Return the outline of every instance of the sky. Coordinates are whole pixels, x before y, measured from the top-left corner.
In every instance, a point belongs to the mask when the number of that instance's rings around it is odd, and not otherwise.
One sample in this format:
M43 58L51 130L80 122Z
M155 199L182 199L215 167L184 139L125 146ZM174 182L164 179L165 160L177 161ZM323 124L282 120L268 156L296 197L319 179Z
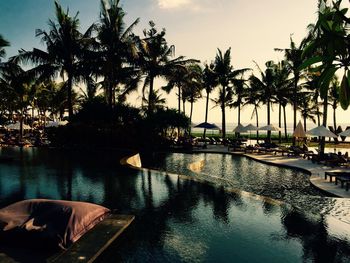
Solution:
M289 48L290 36L298 44L306 34L307 25L316 21L317 0L172 0L121 0L121 4L126 12L126 25L132 23L136 18L140 18L140 22L136 28L135 33L142 35L142 30L148 27L148 21L153 20L159 29L166 28L166 38L169 44L176 45L176 56L184 55L188 58L200 59L202 63L214 60L218 48L223 51L231 47L232 64L235 69L246 68L257 70L253 60L263 69L264 63L269 60L277 61L283 59L283 54L274 50L274 48ZM47 21L54 18L54 0L0 0L0 34L11 43L11 47L7 48L7 57L17 54L17 50L22 49L30 50L34 47L44 48L39 38L35 38L35 29L48 29ZM100 0L62 0L58 2L65 8L69 7L70 14L74 15L79 11L78 18L80 19L82 32L94 22L98 21L100 6ZM193 122L203 122L205 113L205 97L194 105ZM209 114L209 122L221 123L221 113L219 108L212 108ZM242 123L256 122L251 118L252 108L248 107L242 110ZM237 110L227 110L227 123L237 123ZM163 94L170 107L177 107L176 96L174 92L169 95ZM131 105L138 106L141 102L139 94L134 94L127 100ZM350 124L346 117L347 113L338 108L338 122ZM266 122L266 110L264 105L259 111L261 123ZM277 124L278 109L275 105L272 114L272 122ZM292 112L288 109L287 122L292 122ZM164 84L160 79L156 84L158 88ZM327 120L330 124L331 115ZM217 96L214 92L211 97ZM188 104L185 109L190 109Z

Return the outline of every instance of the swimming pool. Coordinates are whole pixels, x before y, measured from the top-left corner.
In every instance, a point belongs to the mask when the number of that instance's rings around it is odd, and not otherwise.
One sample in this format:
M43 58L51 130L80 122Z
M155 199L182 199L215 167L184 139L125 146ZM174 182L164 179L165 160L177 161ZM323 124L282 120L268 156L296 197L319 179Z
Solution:
M303 212L288 205L281 205L270 200L238 192L227 192L222 185L214 186L193 181L180 179L176 176L150 171L139 171L119 166L119 159L124 153L112 151L62 151L55 149L34 149L1 148L1 155L13 156L13 161L0 164L0 201L2 206L15 201L30 198L44 198L76 200L98 203L117 210L118 213L135 214L135 221L118 241L112 244L99 260L99 262L271 262L347 262L350 255L349 238L340 230L336 231L325 217ZM157 157L160 163L167 163L167 159Z

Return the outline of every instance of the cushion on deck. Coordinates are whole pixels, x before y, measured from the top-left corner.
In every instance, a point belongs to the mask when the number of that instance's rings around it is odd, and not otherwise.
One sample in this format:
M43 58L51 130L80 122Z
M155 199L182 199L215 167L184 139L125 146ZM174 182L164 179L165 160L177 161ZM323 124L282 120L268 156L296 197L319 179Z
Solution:
M32 247L58 247L66 248L81 237L85 233L106 217L110 210L102 206L90 203L58 200L36 199L31 199L18 202L10 205L4 208L0 209L0 242L6 245L16 245Z

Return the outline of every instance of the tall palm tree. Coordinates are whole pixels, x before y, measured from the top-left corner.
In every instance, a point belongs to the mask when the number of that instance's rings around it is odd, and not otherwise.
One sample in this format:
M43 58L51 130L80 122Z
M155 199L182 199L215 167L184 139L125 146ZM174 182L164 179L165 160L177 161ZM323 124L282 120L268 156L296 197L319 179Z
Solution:
M279 128L283 128L281 126L282 108L283 110L283 118L284 124L285 138L286 142L288 138L287 130L286 109L287 104L289 103L289 99L291 96L291 81L288 79L290 71L285 61L282 61L276 64L275 83L275 92L277 102L279 105ZM281 130L279 133L279 141L281 144Z
M178 108L178 112L181 113L181 100L185 100L186 99L182 96L183 90L189 80L190 72L190 68L185 66L181 67L174 67L169 75L165 76L168 82L162 89L168 93L169 94L176 86L177 88ZM183 106L183 111L185 111L185 109Z
M253 110L251 115L251 119L253 119L254 114L255 115L256 121L256 126L258 129L259 125L259 119L258 110L260 106L259 105L261 101L260 102L260 97L259 93L257 93L256 89L250 85L249 84L245 92L245 96L244 100L243 107L251 105L253 106ZM259 132L257 128L256 135L258 139L259 136Z
M6 41L0 33L0 61L1 63L1 58L4 58L6 54L5 49L5 47L9 46L10 44L7 40Z
M274 61L269 61L265 63L266 68L263 72L257 64L256 65L257 67L261 76L261 79L253 75L251 75L249 79L251 88L256 91L259 95L259 98L262 103L266 104L267 110L267 125L271 125L271 112L270 114L272 104L275 99L275 71L276 65L272 62ZM271 131L268 131L268 140L271 140Z
M143 31L144 35L144 39L139 39L138 51L138 58L136 62L145 76L145 81L143 89L143 92L145 95L146 87L149 87L148 110L150 113L154 108L151 95L153 94L154 88L154 82L155 78L169 76L173 72L175 67L181 67L191 63L195 63L199 61L191 59L184 60L186 59L182 56L175 58L172 57L175 55L175 46L171 45L169 46L165 38L166 33L165 29L159 32L155 27L155 23L152 21L149 22L150 28L151 29Z
M229 106L233 108L237 108L238 110L238 116L237 120L238 124L241 124L241 107L243 103L244 95L246 91L247 87L246 80L243 79L243 77L239 80L237 80L235 85L234 86L232 91L234 96Z
M316 118L315 120L316 112L316 105L312 103L312 93L310 92L304 92L306 91L299 93L298 108L299 109L303 119L304 125L304 129L306 132L307 128L307 119L311 120L314 123L316 123Z
M290 71L293 75L293 90L291 98L291 102L293 107L293 129L295 129L297 124L297 109L298 93L299 93L301 89L299 83L302 77L302 72L300 68L304 61L304 59L302 55L303 51L303 48L305 44L302 40L301 44L298 46L296 45L292 38L290 38L290 47L286 49L279 49L277 48L274 50L279 51L283 51L284 53L285 59L287 62L290 69ZM295 140L293 140L293 144L295 144Z
M312 93L312 103L315 105L316 109L317 125L320 126L321 122L320 117L322 116L322 112L320 110L320 101L319 103L320 93L319 87L318 85L320 77L320 72L318 71L313 71L316 69L309 68L311 69L306 72L306 81L303 85L303 88Z
M329 101L331 106L333 110L333 125L335 133L337 131L336 116L336 112L339 102L339 96L340 84L338 78L335 76L331 82L330 84L329 95Z
M183 78L187 80L186 86L185 84L183 91L183 96L190 104L190 123L192 122L193 106L194 104L198 99L202 97L201 93L203 88L202 77L202 70L198 64L192 64L190 65L189 66L188 75Z
M115 93L117 92L121 100L129 93L137 89L140 80L139 75L139 71L132 67L130 63L136 58L137 50L136 40L133 33L134 28L139 22L139 18L135 19L128 27L125 23L125 13L121 6L119 0L109 0L107 1L101 0L101 5L100 22L96 25L97 37L97 51L94 56L96 64L95 71L98 75L104 78L102 82L105 91L107 103L112 107L115 103Z
M220 87L219 92L219 97L215 102L220 103L220 107L222 112L222 137L225 138L226 136L226 115L225 110L227 105L228 106L232 99L233 93L232 87L242 80L240 76L250 69L243 69L233 70L233 66L231 64L231 47L225 51L224 55L220 49L218 49L215 59L214 65L215 65L214 71L217 76L217 80Z
M15 62L20 61L25 62L30 61L37 65L32 71L36 73L41 79L54 78L59 74L61 78L67 82L67 97L69 118L73 115L73 103L72 92L74 80L77 78L79 59L82 55L82 43L91 36L93 25L88 29L84 35L79 32L79 25L78 12L73 18L69 14L69 9L65 12L59 4L55 1L56 21L49 20L49 32L39 29L36 30L36 36L41 37L46 46L47 51L40 50L35 48L31 51L22 50L18 56L11 58Z
M209 121L208 120L208 113L209 105L210 93L218 86L217 77L214 70L215 70L215 67L213 63L210 64L205 64L205 67L202 74L202 79L203 83L206 93L206 99L205 118L205 122ZM204 129L203 136L204 139L206 135L206 129Z
M2 84L3 82L2 88L6 90L7 95L10 100L14 110L18 113L19 117L20 127L20 140L22 139L23 133L23 127L24 115L30 103L29 99L33 97L28 95L30 94L33 83L33 77L30 72L23 69L18 65L14 63L9 62L4 65L4 69L2 73Z

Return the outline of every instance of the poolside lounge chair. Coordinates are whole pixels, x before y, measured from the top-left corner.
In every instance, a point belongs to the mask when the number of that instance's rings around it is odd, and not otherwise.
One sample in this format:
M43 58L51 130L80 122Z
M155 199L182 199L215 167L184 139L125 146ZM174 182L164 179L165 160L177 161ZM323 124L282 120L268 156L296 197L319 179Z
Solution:
M290 146L289 149L288 156L303 156L304 154L304 150L299 146Z
M341 155L340 155L333 153L329 153L327 158L324 160L325 164L325 165L334 167L335 166L346 166L348 165L348 161Z
M325 179L326 181L328 176L330 178L330 182L332 182L332 179L334 176L335 180L335 184L337 185L339 180L340 183L341 181L341 185L342 189L345 185L345 190L347 191L349 190L350 178L350 172L325 172Z
M304 155L303 158L306 159L306 158L309 159L315 154L311 149L310 151L308 147L304 142L302 149L304 151Z
M290 150L285 146L278 146L278 147L274 149L274 153L276 156L279 152L283 157L286 152L288 154Z

